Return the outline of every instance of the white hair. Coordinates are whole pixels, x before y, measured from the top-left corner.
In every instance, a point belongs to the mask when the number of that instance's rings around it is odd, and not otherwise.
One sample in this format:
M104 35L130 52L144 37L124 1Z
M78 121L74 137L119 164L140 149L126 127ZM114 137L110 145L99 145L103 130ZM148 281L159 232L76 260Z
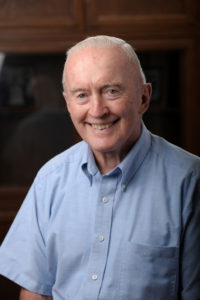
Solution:
M135 64L138 66L140 79L141 79L142 83L146 83L146 78L141 66L139 59L135 51L131 45L122 39L110 36L102 35L99 35L95 36L89 37L79 42L67 50L66 55L66 61L67 61L71 54L84 48L95 47L100 47L117 48L121 49L127 56L131 63ZM64 89L65 83L65 69L64 69L62 79L63 87Z

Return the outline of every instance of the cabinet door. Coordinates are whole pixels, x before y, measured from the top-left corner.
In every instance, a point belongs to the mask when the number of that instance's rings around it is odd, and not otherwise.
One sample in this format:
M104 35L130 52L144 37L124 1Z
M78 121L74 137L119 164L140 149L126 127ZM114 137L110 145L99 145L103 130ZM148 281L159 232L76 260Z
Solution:
M112 32L117 34L124 33L134 33L134 36L149 35L149 33L154 34L169 32L172 34L181 32L185 33L186 28L191 26L192 24L195 25L196 12L197 6L197 0L170 0L166 1L160 0L117 0L109 0L111 1L103 0L87 0L88 5L87 12L87 22L89 30Z
M0 26L12 27L13 26L30 26L39 27L46 26L50 28L54 27L63 26L69 30L77 28L80 26L80 23L78 7L80 1L74 0L50 0L46 1L34 0L0 0Z
M82 28L82 19L83 10L81 4L83 0L50 0L46 1L36 0L0 0L0 44L3 51L9 51L28 52L41 51L48 48L50 52L56 48L57 52L59 49L59 45L65 40L71 36L81 32Z

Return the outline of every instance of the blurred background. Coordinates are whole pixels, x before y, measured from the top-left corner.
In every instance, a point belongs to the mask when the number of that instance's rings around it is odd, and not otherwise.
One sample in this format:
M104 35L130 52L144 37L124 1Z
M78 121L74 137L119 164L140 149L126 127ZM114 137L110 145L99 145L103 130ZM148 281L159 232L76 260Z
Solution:
M145 124L154 133L162 136L168 140L195 154L200 156L200 107L199 84L200 54L200 1L196 0L100 0L51 0L47 1L37 0L0 0L0 244L3 239L35 176L40 167L52 157L68 148L79 140L68 115L62 93L61 79L66 49L85 37L100 34L107 34L123 38L133 45L139 57L148 81L152 83L153 89L151 107L144 117ZM17 300L19 287L0 276L1 299Z

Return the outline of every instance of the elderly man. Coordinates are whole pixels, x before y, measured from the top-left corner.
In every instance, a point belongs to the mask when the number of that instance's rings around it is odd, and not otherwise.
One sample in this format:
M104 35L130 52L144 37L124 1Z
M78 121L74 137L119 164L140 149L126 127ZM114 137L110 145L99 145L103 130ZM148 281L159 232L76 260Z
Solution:
M200 159L150 133L142 122L142 116L149 106L151 94L151 85L147 83L137 57L131 46L121 39L105 36L90 37L79 43L68 51L63 75L64 97L72 120L83 141L54 158L40 170L0 250L0 272L23 287L19 299L26 300L36 299L73 300L167 300L171 299L194 300L200 299Z

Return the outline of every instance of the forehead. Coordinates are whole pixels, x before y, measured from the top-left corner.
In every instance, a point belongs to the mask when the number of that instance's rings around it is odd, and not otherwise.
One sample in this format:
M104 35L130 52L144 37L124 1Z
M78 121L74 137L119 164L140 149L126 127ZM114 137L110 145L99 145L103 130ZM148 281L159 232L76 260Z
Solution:
M133 64L130 64L130 60L128 58L127 54L122 50L116 47L96 47L92 46L92 47L83 48L75 51L71 53L67 60L65 67L65 72L68 79L75 78L75 76L82 76L83 73L85 77L90 76L95 77L95 75L105 74L110 75L117 75L126 76L127 72L129 75L133 68Z
M128 55L120 48L116 46L109 46L111 47L105 46L97 46L91 45L93 46L87 46L77 49L71 52L67 60L69 62L74 59L76 60L78 58L89 60L93 60L101 58L110 58L114 59L116 58L122 60L126 60L128 59Z

